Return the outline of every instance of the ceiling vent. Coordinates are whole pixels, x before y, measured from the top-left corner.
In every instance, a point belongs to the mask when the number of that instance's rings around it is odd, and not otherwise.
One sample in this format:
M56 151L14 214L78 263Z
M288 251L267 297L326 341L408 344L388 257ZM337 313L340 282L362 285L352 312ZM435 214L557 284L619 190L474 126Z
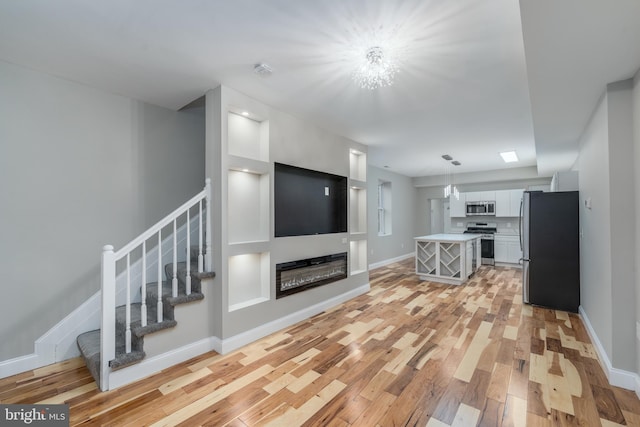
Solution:
M254 66L254 72L262 77L266 77L270 76L273 72L273 69L268 65L264 63L259 63Z

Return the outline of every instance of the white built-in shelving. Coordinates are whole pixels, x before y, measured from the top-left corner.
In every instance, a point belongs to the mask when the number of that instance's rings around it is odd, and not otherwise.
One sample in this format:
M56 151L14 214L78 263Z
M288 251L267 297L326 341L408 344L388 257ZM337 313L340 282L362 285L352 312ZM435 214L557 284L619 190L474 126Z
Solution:
M367 177L367 161L366 154L360 150L349 149L349 218L350 250L349 254L350 258L350 274L353 275L362 273L368 271L367 258L367 185L366 181Z
M363 239L364 240L352 240L350 243L350 274L353 275L362 273L367 271L367 241Z
M228 259L228 282L229 290L228 295L229 307L229 311L233 311L270 300L270 257L269 252L252 253L230 256Z
M227 113L227 204L228 310L233 311L270 300L270 253L267 248L270 238L270 190L271 184L269 156L269 121L248 113L247 117L242 115L242 109L230 107Z

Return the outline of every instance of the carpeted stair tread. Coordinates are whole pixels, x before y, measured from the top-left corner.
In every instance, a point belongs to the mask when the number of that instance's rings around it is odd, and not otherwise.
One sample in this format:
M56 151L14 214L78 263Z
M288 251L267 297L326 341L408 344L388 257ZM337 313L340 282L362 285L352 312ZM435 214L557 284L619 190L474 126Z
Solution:
M109 364L112 370L116 370L121 369L134 364L144 359L145 355L144 351L138 350L132 350L129 354L124 351L120 352L116 356Z
M141 316L141 303L132 303L130 311L131 316L132 348L136 338L141 338L147 334L174 327L178 323L173 319L165 319L161 322L157 323L157 304L152 304L147 306L147 325L142 327ZM126 306L120 306L116 308L116 334L124 336L126 328ZM116 339L118 343L120 341Z
M162 281L162 300L167 302L171 306L173 306L190 302L197 301L204 299L204 295L200 291L199 280L192 280L192 293L186 296L186 285L179 280L178 287L178 297L172 297L172 285L171 281ZM147 284L146 288L147 294L147 305L149 306L157 302L158 297L157 286L157 282Z
M97 383L99 383L100 373L100 330L93 330L80 334L77 338L77 344L80 351L90 372Z

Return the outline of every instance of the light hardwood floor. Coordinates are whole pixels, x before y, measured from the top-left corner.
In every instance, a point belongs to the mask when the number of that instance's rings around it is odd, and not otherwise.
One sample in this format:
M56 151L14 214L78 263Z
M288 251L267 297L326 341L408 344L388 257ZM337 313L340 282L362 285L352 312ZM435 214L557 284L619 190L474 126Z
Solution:
M418 281L410 260L371 271L371 292L225 356L208 353L129 386L101 394L79 358L0 380L0 403L69 403L72 425L141 425L318 426L595 426L640 425L640 402L634 393L609 385L578 315L523 305L519 269L482 267L469 283L458 287Z

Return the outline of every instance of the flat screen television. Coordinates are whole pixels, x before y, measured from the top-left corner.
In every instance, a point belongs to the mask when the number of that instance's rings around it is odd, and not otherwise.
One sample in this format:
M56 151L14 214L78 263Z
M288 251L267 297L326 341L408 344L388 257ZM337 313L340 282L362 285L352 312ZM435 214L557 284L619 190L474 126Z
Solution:
M283 164L275 163L274 183L275 237L281 237L322 234L339 233L347 232L347 178L342 176L322 172Z

